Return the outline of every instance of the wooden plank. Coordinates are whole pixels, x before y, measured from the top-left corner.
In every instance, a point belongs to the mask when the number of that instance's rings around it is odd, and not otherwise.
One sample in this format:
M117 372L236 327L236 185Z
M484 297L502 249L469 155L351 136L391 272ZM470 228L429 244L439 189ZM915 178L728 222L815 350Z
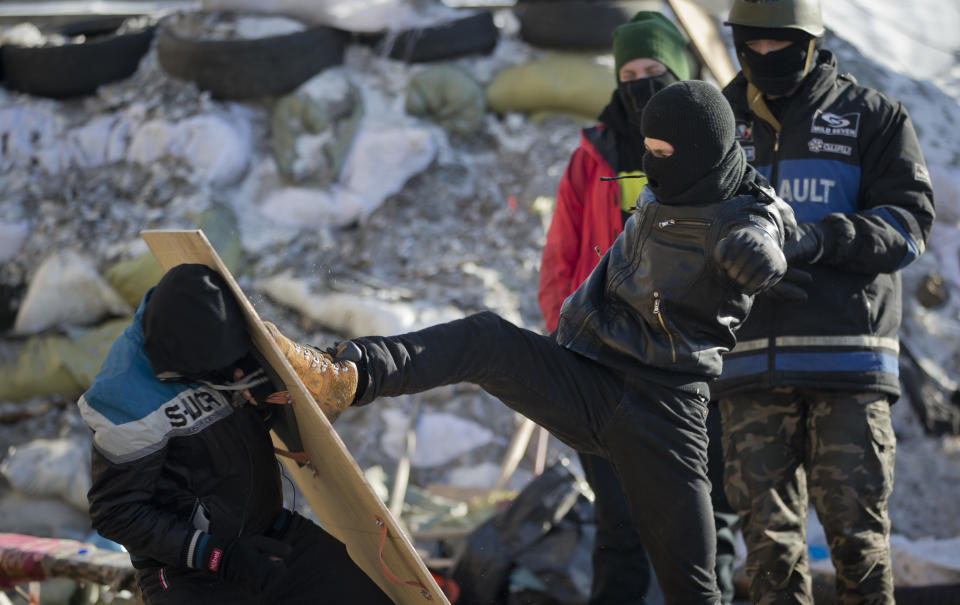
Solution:
M323 528L345 544L351 557L396 603L404 605L449 604L406 535L375 493L338 435L312 398L265 328L259 316L202 232L198 230L151 230L140 233L165 271L181 263L200 263L212 268L223 276L244 312L252 341L282 379L294 400L294 410L302 442L311 464L303 467L285 458L281 460L304 495ZM387 532L382 555L386 570L378 557L381 531ZM282 447L282 441L274 434L274 442Z
M698 58L707 68L718 84L722 87L729 83L736 75L738 70L734 65L714 23L706 12L691 0L668 0L668 4L676 16L680 24L690 38Z

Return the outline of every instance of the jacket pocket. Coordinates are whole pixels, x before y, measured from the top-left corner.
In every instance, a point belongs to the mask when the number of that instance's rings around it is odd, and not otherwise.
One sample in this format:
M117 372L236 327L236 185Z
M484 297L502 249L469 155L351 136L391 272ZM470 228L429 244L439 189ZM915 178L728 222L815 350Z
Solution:
M652 310L653 314L666 336L669 344L672 365L677 363L677 354L676 337L668 326L664 313L665 310L662 298L659 291L653 291Z

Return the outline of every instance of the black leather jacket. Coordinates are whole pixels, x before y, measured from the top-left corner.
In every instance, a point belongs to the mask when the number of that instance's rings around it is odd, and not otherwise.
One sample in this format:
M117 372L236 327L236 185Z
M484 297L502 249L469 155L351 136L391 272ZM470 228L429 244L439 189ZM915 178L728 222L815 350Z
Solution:
M719 241L735 229L752 228L768 232L782 247L784 226L780 205L760 202L750 191L766 182L751 168L737 196L732 199L695 205L666 205L658 202L646 188L620 236L584 283L565 301L561 311L556 338L559 344L587 357L624 372L666 376L682 375L687 379L700 381L720 375L722 354L735 346L735 331L749 313L753 298L740 291L712 260L713 251Z

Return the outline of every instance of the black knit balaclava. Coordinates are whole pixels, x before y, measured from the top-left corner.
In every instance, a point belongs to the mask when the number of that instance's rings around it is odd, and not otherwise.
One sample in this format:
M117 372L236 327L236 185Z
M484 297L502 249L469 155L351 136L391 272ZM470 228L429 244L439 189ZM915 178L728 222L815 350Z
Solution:
M802 82L816 62L820 39L815 39L805 31L791 28L763 28L738 25L732 25L732 31L735 48L745 77L759 90L769 96L778 97L791 94ZM763 54L753 51L747 46L747 42L762 39L790 41L792 44L780 50Z
M141 320L144 333L144 347L154 373L174 372L187 377L195 378L223 368L243 357L252 347L240 307L223 279L216 271L199 264L182 264L170 269L148 295Z
M666 204L706 204L724 200L733 196L741 184L746 167L746 160L735 138L735 120L729 104L716 87L703 81L683 81L671 85L653 96L643 112L642 127L645 137L663 140L674 146L674 153L669 157L655 157L648 151L644 153L643 164L649 186L658 200Z

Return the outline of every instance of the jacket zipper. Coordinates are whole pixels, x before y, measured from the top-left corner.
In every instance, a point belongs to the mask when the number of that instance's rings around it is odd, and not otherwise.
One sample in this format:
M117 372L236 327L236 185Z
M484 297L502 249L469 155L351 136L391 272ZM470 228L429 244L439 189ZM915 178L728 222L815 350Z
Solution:
M661 311L661 300L659 291L654 291L653 294L654 299L653 312L668 337L670 343L672 363L677 363L677 357L674 338L671 332L667 327Z
M670 218L659 221L657 225L659 229L664 229L668 227L676 226L707 227L710 223L710 221L704 219L680 218Z
M771 310L771 323L770 328L767 333L768 343L768 376L772 376L776 365L775 339L772 334L774 332L776 324L776 312ZM777 182L779 163L779 152L782 127L781 130L775 130L774 149L774 154L771 173L771 184L776 194L777 190Z

